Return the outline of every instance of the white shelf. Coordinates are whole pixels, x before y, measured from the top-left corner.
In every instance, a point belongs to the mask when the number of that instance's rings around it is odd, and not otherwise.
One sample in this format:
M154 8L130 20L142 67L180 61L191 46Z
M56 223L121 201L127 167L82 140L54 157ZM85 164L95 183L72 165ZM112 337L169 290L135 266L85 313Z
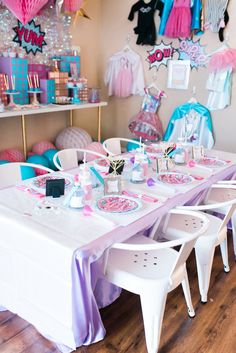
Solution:
M41 114L53 112L69 111L81 109L86 109L97 108L107 106L107 102L101 102L99 103L88 103L74 104L62 105L52 104L44 106L43 105L38 108L23 108L19 110L7 110L1 113L0 114L0 118L6 118L20 116L25 115L23 116L30 115Z

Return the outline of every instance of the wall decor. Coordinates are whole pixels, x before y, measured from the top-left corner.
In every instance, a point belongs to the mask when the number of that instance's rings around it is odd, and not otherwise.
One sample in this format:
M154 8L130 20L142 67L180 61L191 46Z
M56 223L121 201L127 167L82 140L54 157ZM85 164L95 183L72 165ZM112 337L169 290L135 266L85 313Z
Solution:
M186 89L188 88L190 72L190 60L181 60L183 61L177 60L170 60L168 64L168 79L167 86L168 88L177 89Z
M177 50L180 56L179 55L179 60L190 60L190 62L191 68L195 68L197 69L200 67L204 67L206 66L208 61L208 57L205 53L205 46L201 45L200 40L194 41L190 39L179 39L179 47Z
M165 44L162 40L160 43L155 45L152 50L147 51L149 55L148 56L146 60L148 61L150 66L149 69L151 69L154 67L158 68L156 69L158 70L161 65L167 66L169 60L171 60L176 49L172 47L172 42L168 44Z
M47 44L44 39L45 35L45 32L41 31L41 25L36 25L33 19L28 24L25 25L18 20L18 25L12 29L17 33L13 39L13 42L19 43L19 44L26 52L28 55L31 51L35 56L38 51L42 53L43 49L43 46L47 45Z

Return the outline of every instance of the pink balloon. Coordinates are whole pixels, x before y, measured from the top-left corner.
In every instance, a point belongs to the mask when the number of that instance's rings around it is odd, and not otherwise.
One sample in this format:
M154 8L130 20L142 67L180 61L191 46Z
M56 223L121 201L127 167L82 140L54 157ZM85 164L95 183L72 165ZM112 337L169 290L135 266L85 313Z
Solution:
M5 5L13 14L15 16L25 25L32 19L36 16L39 11L48 1L49 0L13 0L15 1L9 0L2 0Z

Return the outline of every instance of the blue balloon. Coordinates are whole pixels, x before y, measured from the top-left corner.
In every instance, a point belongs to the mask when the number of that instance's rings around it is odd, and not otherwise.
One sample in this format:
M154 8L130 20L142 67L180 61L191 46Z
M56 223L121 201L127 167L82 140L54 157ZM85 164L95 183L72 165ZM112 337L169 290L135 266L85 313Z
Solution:
M57 170L57 169L54 164L53 161L54 155L59 151L55 149L49 149L45 151L42 156L43 156L48 160L49 164L49 168L54 169L52 170Z
M5 164L10 162L7 160L0 160L0 165Z
M21 176L22 180L24 180L32 178L36 176L36 174L34 168L27 166L22 166L20 167L21 171Z
M132 142L128 142L126 148L128 152L132 150L136 149L140 147L138 144ZM133 140L139 142L139 140L137 139L135 139Z
M41 165L49 168L49 162L46 157L39 155L33 155L29 157L28 158L26 162L31 163L39 164Z

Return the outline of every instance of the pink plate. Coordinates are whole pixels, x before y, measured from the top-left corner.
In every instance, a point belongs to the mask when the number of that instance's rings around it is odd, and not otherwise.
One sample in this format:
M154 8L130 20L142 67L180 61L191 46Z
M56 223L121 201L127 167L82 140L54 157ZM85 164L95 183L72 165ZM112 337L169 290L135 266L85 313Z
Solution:
M221 167L227 164L227 162L225 162L225 161L210 157L205 157L201 158L201 159L197 161L197 164L209 167Z
M163 153L162 148L161 150L160 146L152 145L148 145L150 146L146 146L145 149L146 152L149 156L149 154L152 155L162 155Z
M49 175L45 175L45 176L40 177L34 180L33 181L33 186L37 187L38 188L45 189L46 187L46 181L49 180L61 179L64 178L65 180L65 187L67 187L71 185L72 184L72 180L69 179L62 176L58 176L54 175L53 176Z
M158 175L158 180L163 183L167 184L178 185L185 185L190 183L194 181L194 178L191 176L186 174L178 173L162 173Z
M135 200L131 198L122 196L110 195L111 196L107 196L103 197L97 201L97 205L98 209L104 212L111 213L123 213L121 214L129 213L135 211L136 211L141 207L141 203L139 200Z

